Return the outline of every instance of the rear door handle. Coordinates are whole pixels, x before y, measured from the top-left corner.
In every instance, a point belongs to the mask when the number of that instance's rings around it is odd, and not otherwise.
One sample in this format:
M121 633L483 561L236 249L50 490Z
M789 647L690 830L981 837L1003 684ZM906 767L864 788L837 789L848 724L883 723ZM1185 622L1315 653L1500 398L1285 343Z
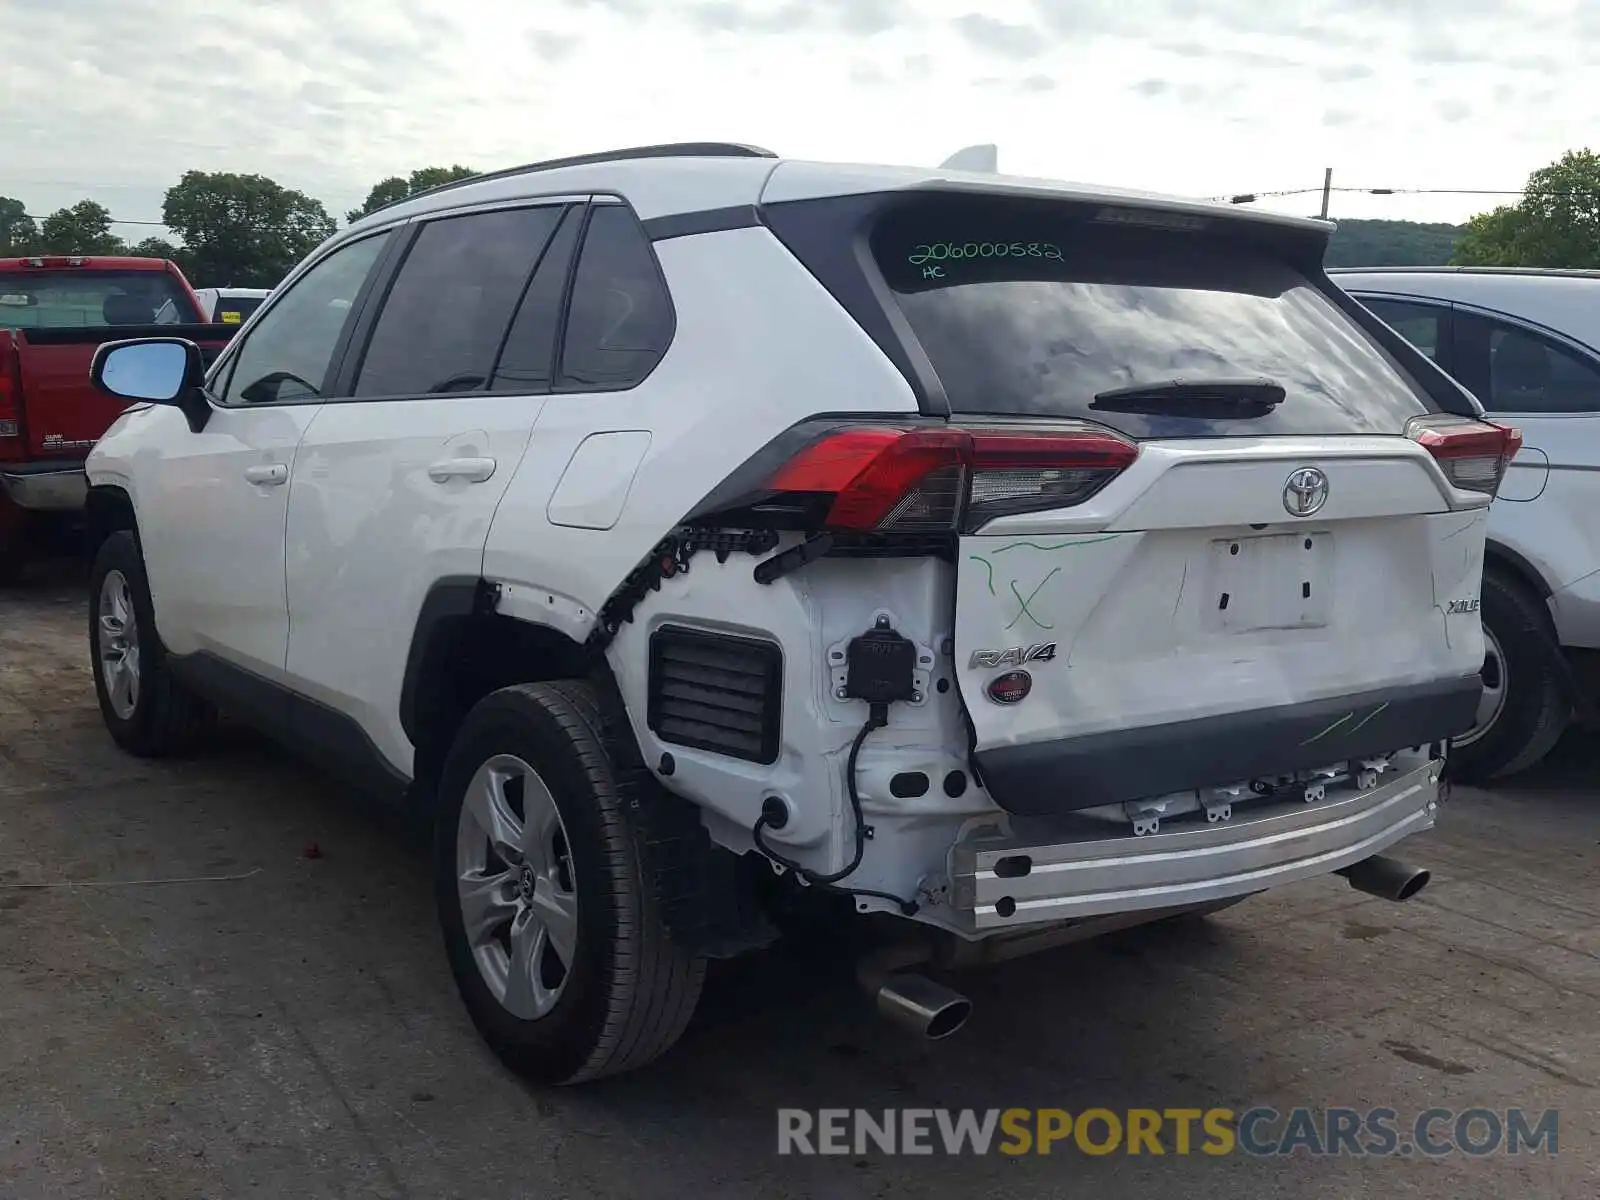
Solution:
M428 466L428 477L436 483L445 483L454 479L460 479L475 483L487 481L494 474L497 464L495 459L490 457L458 457L438 461Z
M245 479L252 484L273 486L285 483L289 476L289 467L284 464L266 464L247 468L244 473Z

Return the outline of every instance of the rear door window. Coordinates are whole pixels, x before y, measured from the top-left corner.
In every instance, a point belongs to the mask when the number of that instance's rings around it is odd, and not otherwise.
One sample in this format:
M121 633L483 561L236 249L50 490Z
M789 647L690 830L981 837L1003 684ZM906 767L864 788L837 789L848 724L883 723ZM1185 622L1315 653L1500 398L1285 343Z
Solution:
M1512 326L1488 322L1489 394L1482 399L1486 408L1496 412L1535 414L1580 413L1600 412L1600 365L1533 333Z
M1301 270L1269 245L1222 234L1098 222L1063 206L941 198L883 217L872 234L872 251L898 306L935 369L956 414L1075 418L1094 421L1138 438L1270 435L1399 434L1410 418L1435 409L1417 383ZM1100 393L1177 382L1267 381L1284 390L1274 408L1242 415L1186 415L1181 395L1162 400L1159 413L1110 411L1095 404Z
M568 275L582 220L582 211L575 209L567 213L545 251L521 301L506 338L490 384L490 391L535 394L550 391L556 345Z
M356 398L415 396L479 391L486 386L516 306L564 210L561 206L541 206L442 218L425 224L410 248L377 318L355 385Z
M562 390L620 390L636 386L652 371L672 340L675 324L673 307L649 241L633 212L622 204L596 205L588 223L572 286L561 358Z

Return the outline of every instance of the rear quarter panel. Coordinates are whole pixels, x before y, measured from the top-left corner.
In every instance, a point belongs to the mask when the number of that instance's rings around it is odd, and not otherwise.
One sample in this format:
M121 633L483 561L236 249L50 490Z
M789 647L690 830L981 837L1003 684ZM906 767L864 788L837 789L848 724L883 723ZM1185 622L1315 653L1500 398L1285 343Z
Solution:
M557 599L546 606L546 620L579 639L592 629L595 611L634 567L709 491L783 430L815 413L917 411L909 386L861 329L765 229L750 228L666 240L655 245L676 308L677 330L665 358L643 383L627 391L553 395L541 411L531 442L490 530L484 563L485 576L540 590ZM649 434L619 517L605 530L554 524L548 516L556 488L585 439L603 433Z
M503 585L499 611L584 639L594 626L596 611L635 567L712 489L783 431L811 415L832 412L916 412L916 403L903 376L810 274L763 228L747 228L665 240L654 246L676 307L676 334L667 354L646 381L629 391L552 395L543 407L526 452L492 523L484 558L484 576ZM667 784L727 818L731 828L748 832L767 788L809 799L784 834L787 845L828 840L842 802L837 764L824 756L841 753L864 715L835 724L823 710L828 641L810 591L836 572L813 569L764 588L751 579L757 558L737 553L722 563L706 552L639 603L634 623L622 625L607 654L647 762L669 751L678 765ZM666 620L769 639L781 645L785 656L785 711L782 753L773 765L749 763L661 742L648 727L646 694L650 630ZM569 466L596 434L629 449L623 466L633 477L606 490L608 501L578 523L584 505L571 504ZM853 583L850 635L870 627L873 603L895 602L905 609L927 606L923 568L907 568L902 598ZM615 497L626 492L614 521Z

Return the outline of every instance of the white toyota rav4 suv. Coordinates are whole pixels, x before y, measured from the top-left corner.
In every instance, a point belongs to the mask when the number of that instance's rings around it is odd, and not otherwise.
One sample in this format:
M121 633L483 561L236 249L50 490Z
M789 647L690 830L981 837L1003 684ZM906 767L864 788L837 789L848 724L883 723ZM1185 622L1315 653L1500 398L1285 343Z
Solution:
M642 1065L674 1043L695 1004L707 960L766 945L802 899L870 932L860 974L883 1011L932 1037L952 1032L970 1006L926 974L1039 949L1114 927L1221 906L1275 885L1339 872L1360 889L1403 900L1427 875L1380 853L1433 822L1447 740L1473 723L1484 651L1477 605L1487 512L1518 435L1484 421L1472 397L1330 282L1322 267L1328 225L1160 197L961 172L784 161L745 146L650 147L534 165L445 186L374 214L332 238L289 276L206 373L188 342L155 337L103 347L92 377L131 406L89 457L93 573L90 634L100 706L113 738L136 755L188 750L220 709L434 822L440 919L454 977L480 1031L508 1064L542 1081L575 1082Z

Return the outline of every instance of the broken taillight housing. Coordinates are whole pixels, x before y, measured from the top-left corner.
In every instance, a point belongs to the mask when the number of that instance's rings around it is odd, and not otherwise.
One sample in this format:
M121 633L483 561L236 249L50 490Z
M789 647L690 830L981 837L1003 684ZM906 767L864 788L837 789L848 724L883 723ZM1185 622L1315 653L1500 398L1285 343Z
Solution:
M1428 450L1454 487L1496 496L1510 462L1522 445L1522 434L1517 428L1458 416L1441 415L1412 418L1407 427L1407 434Z
M952 426L915 428L864 426L834 430L796 453L774 473L767 487L774 494L822 496L828 500L822 527L835 531L879 534L972 531L996 517L1072 506L1087 500L1137 458L1137 445L1110 432L1090 429L987 429Z

